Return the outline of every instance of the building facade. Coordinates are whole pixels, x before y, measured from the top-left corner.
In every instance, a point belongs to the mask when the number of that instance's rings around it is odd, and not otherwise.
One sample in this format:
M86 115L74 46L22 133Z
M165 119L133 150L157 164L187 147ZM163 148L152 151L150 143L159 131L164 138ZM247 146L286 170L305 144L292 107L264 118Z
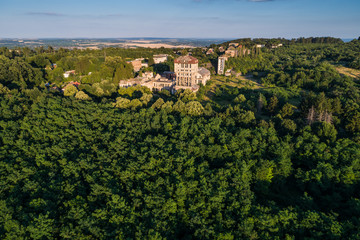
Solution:
M168 55L166 54L159 54L157 55L153 55L154 63L157 64L162 63L167 61L168 57Z
M198 68L198 60L195 58L191 56L182 56L174 60L174 71L176 75L176 86L180 87L181 86L186 87L190 87L194 85L197 85L196 77L199 69Z
M164 77L170 80L176 80L176 76L175 72L168 71L164 71L166 72L163 72L162 77Z
M132 61L128 61L129 64L132 64L134 71L137 72L142 68L142 60L140 59L136 59Z
M225 56L222 56L218 58L218 67L217 71L218 75L223 75L225 71L225 63L227 59Z
M201 85L206 85L206 83L209 79L210 81L211 74L209 70L205 68L201 67L199 67L199 70L196 76L197 82L198 85L203 84Z
M144 86L154 91L168 90L171 91L174 85L174 81L169 79L160 77L161 78L149 78L151 79L143 78L137 78L125 80L121 80L119 83L119 87L122 88L126 88L135 86L140 85L140 86Z
M208 55L209 55L214 53L214 49L212 48L211 48L205 53Z
M236 55L236 49L234 47L230 47L229 49L225 51L225 54L231 57L235 57Z
M198 68L198 60L191 56L183 56L174 60L174 72L165 71L161 77L158 73L155 77L152 72L146 72L142 74L142 77L138 77L133 79L123 80L119 81L119 87L125 88L139 85L147 87L154 91L160 91L165 89L171 91L169 92L174 92L181 89L189 89L195 93L200 87L199 85L201 84L205 85L208 80L210 80L211 74L209 70L202 67Z
M69 70L71 71L67 71L63 74L64 78L67 78L72 75L75 75L75 70Z

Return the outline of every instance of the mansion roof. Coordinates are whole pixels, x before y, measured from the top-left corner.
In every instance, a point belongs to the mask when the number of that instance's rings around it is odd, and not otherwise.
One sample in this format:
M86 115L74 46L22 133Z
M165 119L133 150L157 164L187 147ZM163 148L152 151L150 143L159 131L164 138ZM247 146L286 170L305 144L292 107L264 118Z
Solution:
M198 63L198 59L195 58L191 56L182 56L174 60L174 63L191 64L196 64Z
M209 70L205 68L201 67L200 67L198 71L199 74L203 76L208 76L206 75L210 76L211 74Z

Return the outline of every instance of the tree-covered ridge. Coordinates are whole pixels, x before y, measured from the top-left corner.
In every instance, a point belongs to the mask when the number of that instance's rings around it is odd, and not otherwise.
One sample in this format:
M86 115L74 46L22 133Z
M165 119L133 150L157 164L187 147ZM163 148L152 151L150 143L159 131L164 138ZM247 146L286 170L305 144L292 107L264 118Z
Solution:
M17 116L6 116L3 112L1 124L2 130L1 164L3 237L17 237L106 238L124 237L137 238L155 237L176 238L222 238L226 237L271 239L293 236L300 238L310 237L333 238L356 237L358 233L355 208L358 195L359 163L360 155L359 144L349 139L337 139L335 130L325 123L312 127L304 127L291 137L271 126L244 116L235 109L218 115L193 117L176 112L169 113L164 109L157 111L152 108L144 108L138 111L120 111L113 108L111 104L94 103L41 95L24 117L15 121ZM10 107L15 107L11 99L4 99Z
M274 38L268 39L270 38L257 38L253 39L249 38L245 38L233 40L223 43L224 45L228 45L231 43L238 43L248 47L257 44L262 44L268 46L270 46L276 44L284 44L288 45L293 44L342 44L343 42L340 38L326 37L312 37L306 38L302 37L296 39Z
M64 51L65 55L56 61L50 58L63 50L53 50L14 57L6 50L0 58L0 234L2 239L339 239L359 239L360 138L359 80L341 75L332 66L341 55L340 61L348 62L358 46L356 42L340 45L295 45L262 52L258 55L233 59L234 69L239 62L248 63L248 70L262 87L257 89L224 85L211 92L212 83L201 87L197 94L182 90L173 95L166 91L154 93L143 87L117 88L116 69L126 66L127 50L109 49L105 60L103 51ZM69 57L74 57L74 64L81 66L84 59L89 59L89 71L113 75L91 82L82 76L79 87L67 88L62 93L44 85L51 81L51 74L64 64ZM213 58L197 49L192 51L205 64ZM56 69L47 69L48 62L58 64ZM129 57L136 50L128 50Z

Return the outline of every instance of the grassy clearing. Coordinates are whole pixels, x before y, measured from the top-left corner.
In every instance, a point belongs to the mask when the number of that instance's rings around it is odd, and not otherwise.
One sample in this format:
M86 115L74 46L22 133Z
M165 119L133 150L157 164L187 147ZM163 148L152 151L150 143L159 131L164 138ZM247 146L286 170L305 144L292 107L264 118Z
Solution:
M216 76L212 78L214 88L220 86L225 86L241 88L253 89L257 89L262 88L264 87L255 80L255 79L250 76L229 77L224 76Z
M300 95L303 90L295 89L288 89L272 85L270 86L265 86L257 81L256 79L251 76L228 77L222 76L214 76L211 80L211 85L207 87L209 90L202 100L205 102L209 102L217 104L221 106L232 104L232 97L217 96L216 91L219 89L226 89L232 92L235 88L239 89L239 93L248 93L253 91L255 95L255 92L259 92L265 95L269 94L272 95L276 95L279 99L284 99L292 105L299 106L301 99Z
M336 69L339 73L353 78L360 79L360 70L356 70L356 69L349 68L339 65L340 66L335 66Z
M223 76L215 76L211 78L211 83L210 88L206 96L204 96L203 101L208 102L212 102L220 105L223 106L231 104L231 101L228 100L221 97L216 97L216 89L222 88L223 90L224 88L229 89L234 88L250 90L255 90L263 88L263 86L255 81L256 80L252 78L247 76L232 77L234 76L229 77Z

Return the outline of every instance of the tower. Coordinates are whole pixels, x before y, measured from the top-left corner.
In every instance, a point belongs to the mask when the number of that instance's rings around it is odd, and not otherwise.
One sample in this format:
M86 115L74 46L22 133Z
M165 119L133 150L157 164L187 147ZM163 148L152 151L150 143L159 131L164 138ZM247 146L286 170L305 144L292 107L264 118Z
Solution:
M226 57L222 56L218 58L218 67L217 71L218 75L223 75L225 71L225 62L227 59Z
M198 60L195 58L191 56L182 56L174 60L174 69L176 76L176 86L180 86L189 87L196 85L197 85L196 80L196 76L198 72Z

